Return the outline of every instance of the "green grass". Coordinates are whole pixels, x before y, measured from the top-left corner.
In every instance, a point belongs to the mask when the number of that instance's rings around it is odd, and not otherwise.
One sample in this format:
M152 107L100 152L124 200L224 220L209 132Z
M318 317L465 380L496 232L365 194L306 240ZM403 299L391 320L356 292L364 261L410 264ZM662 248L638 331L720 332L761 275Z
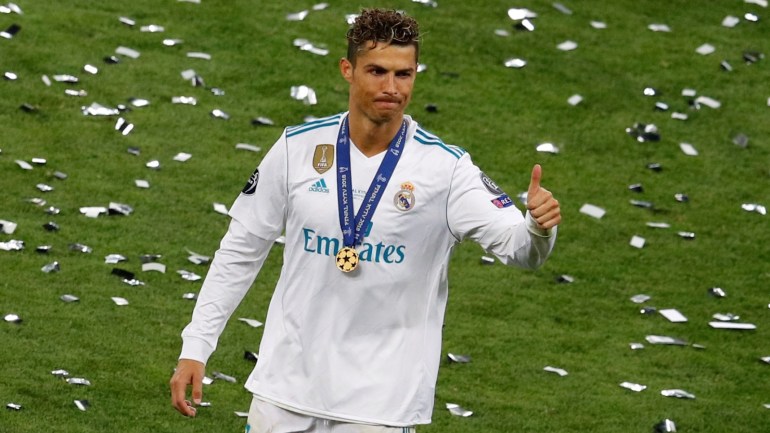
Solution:
M378 5L403 9L417 17L425 34L421 60L429 68L419 76L410 113L429 130L471 152L476 163L511 195L525 190L533 162L544 165L543 184L560 198L564 219L554 255L542 270L530 272L480 264L480 247L461 243L452 259L443 352L470 354L471 364L441 364L433 423L419 432L647 432L662 419L671 417L684 432L754 432L770 430L767 387L768 349L770 262L768 217L741 210L741 203L770 204L770 124L767 120L770 74L766 58L753 65L742 62L743 50L768 51L767 20L724 28L722 18L752 11L764 18L768 10L738 1L586 1L567 4L575 13L565 16L546 1L507 2L442 0L435 9L404 0L385 0ZM286 14L309 8L310 2L204 1L198 5L176 1L88 2L20 2L24 15L0 14L0 30L17 22L23 29L11 40L0 39L0 72L14 71L20 79L0 81L0 191L0 218L18 223L17 232L0 238L25 240L23 252L0 251L0 314L19 313L22 324L0 322L0 403L22 403L22 411L0 411L0 432L132 432L241 431L244 421L232 412L248 410L249 397L242 384L254 364L243 359L244 350L256 351L262 331L233 320L207 368L238 377L238 385L218 381L203 390L211 405L189 420L172 411L167 386L193 304L181 295L199 290L200 282L183 281L175 271L184 269L204 275L207 268L187 262L187 249L213 256L228 220L212 210L212 202L230 204L263 154L234 150L239 141L269 148L285 125L345 110L347 89L335 66L344 52L345 13L356 13L362 3L342 0L300 22L285 22ZM277 246L235 316L262 319L282 261ZM125 137L114 131L115 118L83 117L79 107L97 102L110 107L126 103L131 96L149 99L152 105L124 114L136 129ZM659 315L643 316L628 298L640 292L653 296L647 305L680 309L691 321L672 325ZM711 330L706 323L717 312L730 312L759 327L755 332ZM539 14L533 33L514 32L505 11L513 6L530 8ZM707 348L647 346L634 352L628 346L652 334L676 336ZM134 206L133 215L86 218L78 212L81 206L107 206L112 200ZM623 131L636 122L657 124L662 141L638 144ZM722 102L722 108L693 110L680 92L688 87ZM291 85L313 86L320 102L310 107L288 98ZM332 53L323 58L296 50L291 41L300 37L328 46ZM101 60L121 45L140 50L141 57L110 66ZM120 15L165 27L165 33L143 33L118 23ZM190 68L226 94L219 97L180 78ZM167 274L141 272L141 254L161 254ZM49 374L60 367L93 383L89 388L70 385ZM110 273L115 266L135 273L146 285L132 288ZM43 75L76 74L81 83L43 85ZM679 387L697 395L695 400L666 399L659 390ZM682 122L652 108L658 100L690 116ZM452 417L443 407L451 401L475 412L471 418ZM600 221L578 212L585 202L608 210ZM534 146L547 140L561 147L560 155L537 154ZM44 157L48 163L25 172L13 161ZM27 200L39 196L62 211L54 216ZM171 96L196 96L198 106L172 105ZM528 60L524 69L506 69L502 63L512 56ZM119 265L104 264L104 255L120 252L130 260ZM693 143L701 155L689 158L678 149L681 142ZM718 49L712 56L697 55L694 49L707 41ZM255 127L249 122L259 115L273 119L276 127ZM579 43L576 51L558 52L555 45L569 39ZM637 394L617 385L625 380L649 387ZM646 28L650 23L668 23L672 33L655 33ZM210 52L212 61L185 58L187 51ZM630 206L630 199L653 201L654 211ZM643 250L627 245L633 234L648 239ZM731 143L739 132L751 138L745 150ZM719 286L729 294L724 300L709 296L706 290ZM91 255L68 250L73 242L93 247ZM46 275L39 268L57 260L62 271ZM86 89L86 98L65 96L64 88ZM548 364L570 372L563 378L542 370ZM208 115L217 107L231 115L227 122ZM668 221L670 229L648 229L647 221ZM87 62L101 68L95 77L80 71ZM194 155L185 164L171 160L180 151ZM89 411L76 410L74 399L89 399ZM182 46L163 47L163 38L184 39ZM81 297L73 305L58 300L66 292ZM572 108L565 100L580 93L584 102ZM111 296L127 297L130 306L116 307ZM697 233L691 242L677 237L678 230ZM555 282L562 273L576 278L572 285ZM61 225L57 233L41 228L49 220ZM646 86L658 88L660 97L643 96ZM135 188L134 179L149 180L149 190ZM592 29L590 20L607 22L607 30ZM153 158L162 162L160 171L144 167ZM645 168L652 161L664 165L659 174ZM55 187L49 194L36 190L38 182ZM38 245L52 245L49 255L34 252ZM675 202L675 193L689 194L689 203ZM18 109L24 102L38 108L34 114ZM643 194L627 190L633 183L643 183ZM494 35L495 28L512 30L508 38ZM723 59L735 68L729 73L719 69ZM439 113L426 113L425 104L437 104ZM55 170L69 174L65 181L52 177Z

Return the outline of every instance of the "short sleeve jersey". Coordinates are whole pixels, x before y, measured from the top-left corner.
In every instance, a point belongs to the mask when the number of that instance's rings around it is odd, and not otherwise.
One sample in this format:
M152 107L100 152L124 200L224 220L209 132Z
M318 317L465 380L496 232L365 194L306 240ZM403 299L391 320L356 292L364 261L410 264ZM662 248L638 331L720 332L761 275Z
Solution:
M511 228L524 222L523 216L508 197L474 165L463 149L443 143L407 116L408 132L403 151L358 249L360 261L356 271L344 274L335 265L335 254L343 246L337 198L336 141L341 121L346 112L285 129L278 142L269 150L229 213L252 233L264 239L274 239L285 233L284 265L270 304L260 349L260 358L246 385L257 397L300 412L328 418L395 426L430 423L441 350L441 333L448 291L447 268L452 247L465 238L472 238L488 249L510 234ZM368 158L350 145L352 185L356 212L379 166L383 154Z

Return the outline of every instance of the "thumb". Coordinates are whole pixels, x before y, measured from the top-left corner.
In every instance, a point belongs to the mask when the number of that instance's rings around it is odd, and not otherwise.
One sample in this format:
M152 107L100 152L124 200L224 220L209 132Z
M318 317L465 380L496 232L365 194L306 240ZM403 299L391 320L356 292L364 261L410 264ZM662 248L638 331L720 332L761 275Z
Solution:
M528 196L534 195L540 188L540 182L542 174L542 169L539 164L535 164L532 170L531 179L528 189Z

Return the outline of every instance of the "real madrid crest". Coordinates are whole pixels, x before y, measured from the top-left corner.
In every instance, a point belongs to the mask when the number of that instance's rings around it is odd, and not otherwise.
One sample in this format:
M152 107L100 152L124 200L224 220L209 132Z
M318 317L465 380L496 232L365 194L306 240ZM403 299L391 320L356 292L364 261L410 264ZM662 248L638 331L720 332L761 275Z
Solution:
M406 212L410 210L414 207L415 203L414 186L411 182L405 182L400 185L400 189L395 195L394 200L394 204L398 210Z
M313 168L320 174L322 174L329 170L333 166L334 160L334 153L335 149L333 144L320 144L316 146L313 157Z

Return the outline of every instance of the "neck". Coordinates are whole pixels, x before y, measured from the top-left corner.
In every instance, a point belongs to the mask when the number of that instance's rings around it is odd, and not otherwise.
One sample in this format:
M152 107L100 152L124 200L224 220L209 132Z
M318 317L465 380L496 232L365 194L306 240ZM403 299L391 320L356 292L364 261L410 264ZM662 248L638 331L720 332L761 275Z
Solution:
M400 115L395 118L382 122L374 122L364 116L356 116L351 112L348 117L350 132L350 139L361 152L368 157L376 155L386 150L394 136L398 133L403 121L403 115Z

